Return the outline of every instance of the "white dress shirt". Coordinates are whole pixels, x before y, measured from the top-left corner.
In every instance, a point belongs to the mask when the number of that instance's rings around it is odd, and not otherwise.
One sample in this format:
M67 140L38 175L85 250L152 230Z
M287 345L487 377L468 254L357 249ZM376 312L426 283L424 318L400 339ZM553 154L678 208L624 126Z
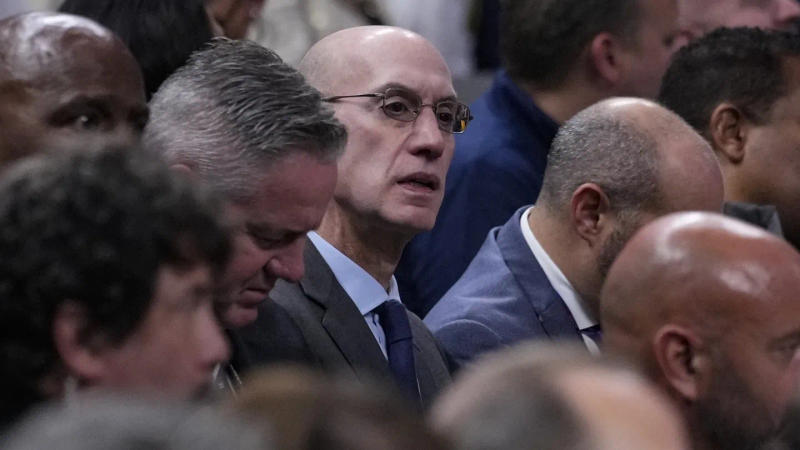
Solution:
M584 302L566 277L543 248L531 230L528 221L529 215L533 208L532 206L522 214L520 225L523 236L533 254L553 288L563 300L580 330L598 325L598 321L585 306ZM586 335L581 333L585 345L592 354L599 355L600 351L597 343Z

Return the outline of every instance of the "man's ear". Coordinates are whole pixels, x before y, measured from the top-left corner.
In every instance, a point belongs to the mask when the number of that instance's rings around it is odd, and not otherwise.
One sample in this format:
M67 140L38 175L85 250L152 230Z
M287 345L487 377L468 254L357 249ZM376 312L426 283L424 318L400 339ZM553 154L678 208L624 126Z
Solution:
M667 325L658 330L652 341L654 355L664 381L671 391L686 402L691 403L695 402L706 389L710 377L711 363L709 357L701 348L702 341L695 333L683 327L675 325Z
M591 65L598 76L610 86L616 86L623 80L625 69L624 50L619 39L610 33L599 33L589 42L589 60Z
M745 150L748 128L748 123L740 110L735 106L729 103L725 102L716 106L711 115L709 123L709 132L711 143L716 153L728 163L735 165L741 163L745 156Z
M592 247L598 244L603 239L603 229L609 219L610 207L610 202L607 196L597 184L591 183L585 183L575 190L571 199L570 209L574 228L581 238L585 240Z
M105 365L96 344L90 339L86 339L84 331L86 327L86 317L84 309L76 303L71 301L64 301L56 310L53 321L52 329L55 348L68 374L73 376L82 381L87 380L95 380L101 378L105 371Z

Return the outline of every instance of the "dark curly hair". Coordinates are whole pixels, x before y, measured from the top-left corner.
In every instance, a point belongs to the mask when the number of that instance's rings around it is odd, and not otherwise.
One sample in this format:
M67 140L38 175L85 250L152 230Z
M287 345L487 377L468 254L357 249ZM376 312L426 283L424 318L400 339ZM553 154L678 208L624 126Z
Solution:
M159 160L142 154L138 149L115 149L70 154L48 155L23 162L4 173L0 185L0 399L0 424L7 423L32 404L44 398L38 387L44 377L61 369L52 334L53 319L58 307L66 300L77 303L84 311L86 320L82 338L101 336L113 344L121 343L138 327L150 307L159 268L166 264L187 268L205 262L217 275L226 264L230 249L227 231L218 221L218 205L171 171Z

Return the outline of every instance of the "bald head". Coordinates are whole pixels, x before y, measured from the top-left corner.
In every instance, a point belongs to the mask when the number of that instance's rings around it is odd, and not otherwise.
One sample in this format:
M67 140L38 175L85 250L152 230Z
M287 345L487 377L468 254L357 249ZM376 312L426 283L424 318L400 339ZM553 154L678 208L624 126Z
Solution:
M800 288L800 255L784 241L760 229L722 215L706 213L676 213L657 220L644 227L625 247L612 267L602 293L601 310L608 343L613 344L617 335L646 339L651 337L659 327L667 323L677 323L695 330L705 338L715 339L730 326L731 321L743 320L743 314L780 299L780 289L795 276L799 279L796 283Z
M797 351L800 346L800 300L796 295L800 290L800 255L786 242L758 228L720 215L705 213L680 213L664 217L644 227L625 247L612 267L601 295L601 319L604 329L604 342L610 352L622 353L640 362L650 375L680 402L697 442L712 442L720 448L729 448L736 442L757 443L776 428L797 383Z
M0 21L0 137L0 165L42 149L55 149L93 143L100 145L130 145L137 143L147 119L143 82L138 65L123 43L108 30L90 20L65 14L43 13L31 13L16 16Z
M436 426L449 434L461 450L495 448L515 450L538 449L687 449L684 429L676 413L663 397L634 372L628 368L613 362L593 358L583 349L562 345L536 344L520 345L487 357L471 367L454 386L445 393L432 410L432 418Z
M650 211L690 209L720 210L722 199L722 178L718 165L708 144L678 116L653 102L636 98L612 98L595 104L578 113L561 127L550 150L541 193L538 202L554 212L565 214L576 189L586 183L595 183L604 190L615 210L646 210Z
M347 90L356 86L361 80L372 79L376 74L375 69L392 63L395 58L410 57L420 64L425 64L425 70L442 70L450 76L449 70L437 49L428 41L418 34L401 28L384 26L363 26L338 31L318 41L306 54L297 67L310 84L326 95L335 92L342 95L352 93Z

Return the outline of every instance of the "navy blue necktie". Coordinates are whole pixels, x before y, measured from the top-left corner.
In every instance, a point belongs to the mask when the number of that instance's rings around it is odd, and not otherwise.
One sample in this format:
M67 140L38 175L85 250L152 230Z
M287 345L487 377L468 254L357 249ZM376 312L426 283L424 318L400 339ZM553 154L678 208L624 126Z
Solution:
M591 339L599 346L602 344L602 330L599 324L589 327L580 330L581 333Z
M413 349L413 338L406 310L403 304L396 300L389 299L376 309L380 323L385 335L387 356L389 368L402 390L406 392L416 402L420 402L420 397L417 382Z

